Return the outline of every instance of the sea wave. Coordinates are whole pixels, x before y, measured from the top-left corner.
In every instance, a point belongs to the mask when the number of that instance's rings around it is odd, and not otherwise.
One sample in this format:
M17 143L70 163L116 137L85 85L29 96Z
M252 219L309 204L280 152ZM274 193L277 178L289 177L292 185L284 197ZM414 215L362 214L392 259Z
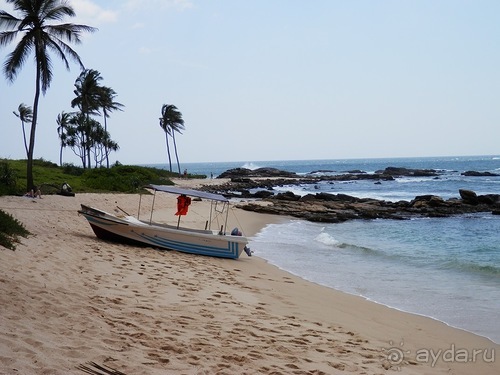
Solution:
M251 170L255 170L259 168L261 168L262 167L252 162L246 162L240 167L243 168Z
M315 241L316 241L325 245L330 246L337 247L342 244L332 236L329 234L325 232L322 232L316 236Z
M452 260L442 264L439 268L446 270L454 270L460 272L468 273L473 274L480 276L500 276L500 267L493 265L489 264L487 265L469 262L465 262L457 260Z

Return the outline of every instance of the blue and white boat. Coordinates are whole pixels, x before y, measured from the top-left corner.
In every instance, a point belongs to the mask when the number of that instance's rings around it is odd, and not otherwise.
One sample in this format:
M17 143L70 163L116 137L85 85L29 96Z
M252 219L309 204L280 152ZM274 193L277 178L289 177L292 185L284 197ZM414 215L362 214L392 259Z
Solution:
M144 245L193 254L236 259L245 251L247 255L251 255L250 249L247 247L248 241L246 237L241 235L240 231L235 228L230 234L226 233L227 219L229 208L229 200L221 195L206 192L163 185L149 185L145 187L154 191L155 199L157 191L184 196L205 199L222 204L225 209L226 217L225 224L216 230L208 228L202 229L185 228L180 226L180 214L177 226L141 220L130 215L120 217L93 207L82 204L78 213L86 218L97 237L101 239L137 245ZM212 214L212 204L210 214Z

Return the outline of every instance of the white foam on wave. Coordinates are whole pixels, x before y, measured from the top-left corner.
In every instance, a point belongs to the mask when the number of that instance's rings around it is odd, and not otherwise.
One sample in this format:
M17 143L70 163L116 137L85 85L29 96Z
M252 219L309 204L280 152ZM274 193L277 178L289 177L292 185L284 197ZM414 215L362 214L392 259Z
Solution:
M247 162L243 164L242 168L243 168L251 170L255 170L261 167L257 165L252 162Z
M397 183L404 184L409 184L407 183L413 184L421 182L427 182L431 180L434 180L434 177L402 177L395 179L396 184Z
M276 193L291 192L296 195L299 196L305 196L305 195L310 193L310 192L305 190L299 186L293 186L287 185L285 186L278 186L274 188L274 189Z
M316 241L325 245L329 246L338 247L340 244L340 242L334 238L334 237L329 234L325 232L322 232L316 236L315 241Z

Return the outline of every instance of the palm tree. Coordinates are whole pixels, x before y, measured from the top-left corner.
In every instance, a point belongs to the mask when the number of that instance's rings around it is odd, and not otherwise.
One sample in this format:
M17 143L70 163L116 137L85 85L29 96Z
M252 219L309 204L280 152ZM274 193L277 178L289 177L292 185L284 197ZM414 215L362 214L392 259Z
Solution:
M96 168L102 166L102 162L107 159L108 154L112 151L116 151L119 149L119 145L114 141L110 138L110 134L96 121L95 126L93 126L92 137L95 141L93 144L92 153L93 151L95 166Z
M54 21L60 21L66 16L71 17L76 16L73 8L64 1L60 0L6 0L6 2L13 5L14 10L20 14L20 18L0 9L0 29L8 30L0 33L0 46L6 46L18 38L21 39L14 49L8 56L4 64L4 72L8 80L13 82L32 51L35 56L36 70L35 93L28 151L27 170L27 188L31 189L34 185L33 180L33 161L36 129L38 117L38 108L40 92L44 95L50 86L53 74L52 63L49 53L51 51L62 60L69 71L68 56L84 68L79 56L66 42L77 44L81 42L80 36L82 32L93 32L97 29L88 26L68 23L53 25L47 23Z
M68 129L70 122L71 117L73 114L62 111L57 117L56 122L58 126L57 130L58 134L59 137L61 141L60 156L60 166L63 166L62 157L63 148L67 146L68 144Z
M113 101L117 94L111 87L102 86L99 93L100 97L99 104L102 109L103 113L104 121L104 129L107 134L107 118L109 118L109 113L116 109L121 111L124 106L123 104ZM105 148L106 162L107 169L109 167L109 154L106 146Z
M85 118L86 124L90 126L91 122L90 119L90 115L95 115L100 114L99 112L101 95L101 87L98 83L103 79L98 71L91 69L85 69L79 76L75 82L75 88L74 93L76 96L71 102L71 106L73 107L77 106ZM85 152L87 159L86 163L90 169L91 164L90 159L90 147L91 149L90 135L91 129L89 128L83 133L86 138L85 143L86 145Z
M22 124L23 136L25 148L27 156L28 158L28 147L26 137L25 127L25 123L30 123L32 122L33 114L32 108L28 106L23 103L21 103L18 108L19 113L13 111L14 115L20 119Z
M173 140L174 147L178 168L179 175L181 174L180 167L175 138L175 133L177 132L181 134L181 130L185 130L184 124L184 120L182 119L182 115L175 105L164 104L161 110L162 116L160 119L160 127L165 131L166 137L166 145L169 162L170 172L172 172L172 167L170 151L169 142L169 136L171 136Z

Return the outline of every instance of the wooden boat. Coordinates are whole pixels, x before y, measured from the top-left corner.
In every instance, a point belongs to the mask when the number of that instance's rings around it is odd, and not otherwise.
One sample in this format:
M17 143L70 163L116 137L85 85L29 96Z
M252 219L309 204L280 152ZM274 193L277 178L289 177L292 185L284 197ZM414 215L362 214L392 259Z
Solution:
M97 237L105 240L157 247L186 253L237 259L244 250L250 256L252 251L247 247L248 241L237 228L233 229L230 234L226 233L227 220L229 209L229 200L221 195L206 192L163 185L149 185L144 188L154 190L153 207L157 192L163 192L178 195L178 222L177 226L141 220L128 214L122 217L82 204L78 213L86 218ZM180 226L180 220L182 215L187 213L187 206L183 207L180 206L182 196L183 203L190 202L190 197L211 200L210 218L214 209L214 203L224 207L216 212L225 211L225 223L219 230L184 228Z

